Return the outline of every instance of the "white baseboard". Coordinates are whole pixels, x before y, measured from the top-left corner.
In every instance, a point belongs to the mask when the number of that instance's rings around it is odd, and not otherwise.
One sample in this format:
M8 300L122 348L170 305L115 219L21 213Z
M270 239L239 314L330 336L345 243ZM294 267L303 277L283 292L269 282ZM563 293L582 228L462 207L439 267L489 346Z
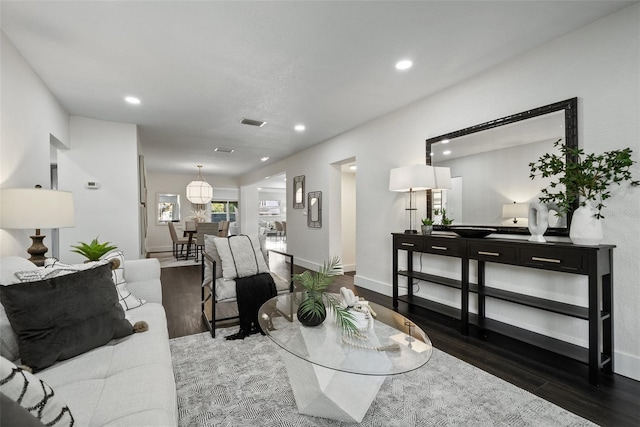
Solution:
M294 264L304 268L309 269L314 271L318 271L320 269L321 265L314 262L303 259L299 257L295 257L294 260Z
M347 265L343 265L343 271L346 272L351 272L356 271L356 265L354 264L345 264Z
M635 380L640 381L640 356L630 354L618 351L614 351L614 372L618 374Z
M370 279L360 275L356 274L354 277L354 285L365 288L372 291L388 296L392 296L392 287L388 284Z

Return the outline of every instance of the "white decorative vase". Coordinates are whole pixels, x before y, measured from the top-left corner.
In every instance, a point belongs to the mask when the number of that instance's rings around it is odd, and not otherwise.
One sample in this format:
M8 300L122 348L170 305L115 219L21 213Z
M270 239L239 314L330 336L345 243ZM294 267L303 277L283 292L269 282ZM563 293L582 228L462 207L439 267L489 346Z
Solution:
M597 210L588 204L580 207L574 211L570 228L570 236L571 240L574 244L594 246L599 245L603 238L602 221L595 216L597 212Z
M543 236L547 229L549 224L548 218L549 216L549 212L547 206L541 203L530 203L528 217L528 227L531 234L529 241L545 243L546 241Z

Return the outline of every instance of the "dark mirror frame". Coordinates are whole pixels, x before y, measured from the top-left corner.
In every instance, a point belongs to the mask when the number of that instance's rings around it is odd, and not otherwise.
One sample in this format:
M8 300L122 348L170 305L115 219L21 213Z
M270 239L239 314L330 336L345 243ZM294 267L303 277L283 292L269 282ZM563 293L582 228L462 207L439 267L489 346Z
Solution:
M578 98L569 99L508 116L435 137L426 140L426 164L431 166L431 145L446 139L450 140L459 137L510 124L535 117L563 110L565 114L565 142L569 148L578 148ZM573 212L578 206L577 200L567 215L567 228L548 228L546 235L568 236ZM529 234L528 227L511 227L488 225L484 226L497 229L497 233L504 234ZM426 210L428 217L432 218L433 206L432 191L427 189ZM576 158L567 155L566 163L576 163ZM446 230L445 226L435 225L433 230ZM484 227L479 224L473 224L473 226ZM531 159L532 163L538 159Z
M305 175L295 176L293 180L293 209L304 209L305 205L304 201L304 197L305 189L304 190L305 182L305 178ZM301 197L298 199L298 190L300 190Z
M313 228L322 228L322 191L316 191L308 193L307 214L308 227ZM312 220L312 210L315 208L311 201L316 198L315 206L317 206L317 220Z

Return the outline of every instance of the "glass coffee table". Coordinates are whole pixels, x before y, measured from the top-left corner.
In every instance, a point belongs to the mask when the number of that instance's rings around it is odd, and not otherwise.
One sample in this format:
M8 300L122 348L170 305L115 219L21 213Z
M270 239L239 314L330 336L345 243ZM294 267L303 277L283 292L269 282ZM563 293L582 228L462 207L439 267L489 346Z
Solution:
M258 316L261 327L273 342L279 346L299 412L303 414L349 422L361 422L387 376L410 372L424 365L432 356L432 344L426 334L410 320L391 310L369 301L369 305L377 315L371 323L364 319L364 315L358 314L363 337L345 336L334 320L333 313L328 312L326 320L320 326L308 327L298 322L296 312L303 293L295 292L288 294L280 295L269 300L260 308Z

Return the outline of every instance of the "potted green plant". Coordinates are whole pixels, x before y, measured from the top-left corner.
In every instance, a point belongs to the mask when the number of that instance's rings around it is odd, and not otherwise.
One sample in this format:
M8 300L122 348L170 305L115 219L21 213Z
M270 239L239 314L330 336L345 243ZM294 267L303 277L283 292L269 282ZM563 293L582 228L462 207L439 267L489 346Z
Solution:
M339 257L335 257L324 263L320 270L316 272L309 270L293 276L293 280L298 282L303 288L303 295L297 312L299 321L308 326L316 326L322 323L326 317L326 309L328 305L331 308L334 314L336 322L343 330L352 332L357 330L354 315L343 306L341 300L337 295L325 292L326 288L332 283L334 276L343 274L343 268Z
M421 219L422 224L421 227L421 233L424 235L429 235L432 233L433 229L433 219L429 218L425 218Z
M568 213L578 200L580 206L574 211L569 235L574 243L595 245L599 243L602 238L602 209L606 207L604 202L611 197L611 185L629 181L631 186L639 186L640 182L632 179L630 168L635 162L631 159L631 148L608 151L601 154L590 154L586 155L582 149L568 147L560 139L553 144L562 154L550 153L543 154L536 162L530 162L530 178L543 177L557 177L548 187L541 190L542 195L539 199L541 203L555 203L559 210L558 214ZM575 162L565 162L566 157L575 159Z
M87 261L98 261L102 256L113 250L118 248L109 242L99 243L98 236L89 243L79 242L78 241L79 245L73 246L75 245L70 246L75 249L70 252L77 253L87 258Z

